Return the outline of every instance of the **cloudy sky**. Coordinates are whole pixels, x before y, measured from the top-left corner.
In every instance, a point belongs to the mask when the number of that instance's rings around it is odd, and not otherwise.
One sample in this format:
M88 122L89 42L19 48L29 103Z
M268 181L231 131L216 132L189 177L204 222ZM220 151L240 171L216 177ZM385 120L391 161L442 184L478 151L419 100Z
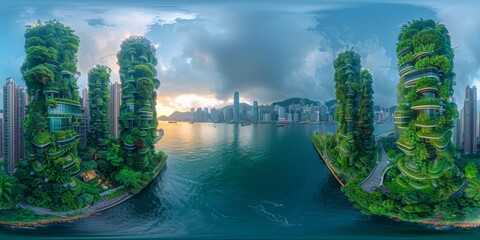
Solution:
M90 0L71 3L64 1L20 1L0 5L0 19L3 33L0 37L0 85L4 84L6 78L11 76L20 84L24 85L19 69L24 59L24 37L25 25L40 20L57 19L74 29L81 41L78 56L78 65L82 75L79 79L80 88L86 87L87 72L97 64L104 64L113 69L111 82L119 81L116 54L122 41L130 35L145 35L157 47L158 71L161 86L158 92L157 107L161 115L167 115L176 110L187 111L192 107L218 107L231 103L234 90L240 91L241 101L249 102L256 100L263 104L292 97L306 97L314 100L325 101L334 98L333 77L333 61L336 55L349 45L362 56L362 66L371 70L374 75L375 103L384 106L395 105L395 87L398 80L395 50L400 25L414 19L431 18L446 25L451 34L452 44L455 48L456 96L458 104L462 105L465 85L474 85L480 88L480 3L465 1L424 1L386 1L362 2L328 1L273 1L233 3L169 1L161 3L154 1L118 1L114 4Z

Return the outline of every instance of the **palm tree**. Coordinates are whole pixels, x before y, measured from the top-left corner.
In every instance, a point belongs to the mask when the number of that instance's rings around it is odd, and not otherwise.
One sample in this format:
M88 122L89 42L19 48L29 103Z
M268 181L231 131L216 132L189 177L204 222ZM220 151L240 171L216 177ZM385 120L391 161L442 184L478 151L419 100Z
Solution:
M9 205L13 203L13 193L12 193L14 186L14 178L10 177L3 173L0 173L0 208L4 208Z
M475 180L471 181L465 190L465 197L470 198L478 202L479 200L480 202L480 183L478 180Z

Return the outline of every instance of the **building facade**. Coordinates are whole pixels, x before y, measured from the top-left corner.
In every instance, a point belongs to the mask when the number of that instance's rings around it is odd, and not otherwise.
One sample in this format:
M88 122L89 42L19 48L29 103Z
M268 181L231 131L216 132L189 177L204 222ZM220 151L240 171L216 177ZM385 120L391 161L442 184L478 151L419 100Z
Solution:
M84 114L86 123L86 127L87 131L89 129L90 115L89 103L88 94L88 88L84 88L83 90L82 88L82 97L81 104L84 109Z
M14 78L7 78L7 81L3 89L4 93L3 104L4 114L3 123L3 152L5 164L4 169L7 174L13 174L15 170L15 164L21 159L25 158L24 131L23 125L25 118L25 110L26 98L25 89L21 86L16 86Z
M475 86L471 88L467 85L465 92L465 96L463 116L463 125L464 129L463 133L463 148L465 154L477 154L477 140L476 136L477 122L477 90Z
M239 105L239 93L240 92L236 91L234 93L234 104L233 115L233 119L234 123L238 123L239 121L240 110Z
M110 84L109 88L110 92L109 109L110 132L110 135L115 138L117 138L120 136L119 123L120 112L121 98L121 86L122 85L117 82L116 83Z
M258 123L259 119L258 110L258 101L254 101L253 104L253 123Z

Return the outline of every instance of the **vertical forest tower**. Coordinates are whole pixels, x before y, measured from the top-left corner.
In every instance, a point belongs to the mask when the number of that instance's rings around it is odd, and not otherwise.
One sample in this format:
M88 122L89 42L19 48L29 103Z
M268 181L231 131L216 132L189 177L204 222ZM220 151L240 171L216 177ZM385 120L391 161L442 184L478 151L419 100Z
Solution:
M450 142L455 119L459 116L456 107L451 98L454 84L453 61L454 54L450 45L450 38L446 27L431 20L418 20L402 26L397 47L397 52L400 78L397 97L398 107L395 113L395 127L400 136L397 142L397 146L405 154L398 162L397 166L401 173L396 180L399 185L409 189L423 189L437 187L437 181L445 172L454 169L452 160L455 147Z
M336 118L338 126L337 131L337 144L336 149L338 153L337 166L344 171L354 174L367 175L368 169L374 162L374 157L375 143L373 137L373 105L372 74L367 70L361 68L361 64L360 55L352 50L346 50L338 55L334 63L335 73L334 77L337 103L336 113Z
M133 36L123 42L120 51L117 56L120 67L120 75L122 86L122 97L120 122L121 126L121 138L126 155L127 164L138 171L146 168L150 164L156 163L153 144L158 140L157 136L156 101L156 89L160 87L160 82L156 77L156 71L155 67L157 62L155 55L156 50L149 40L143 37Z
M79 96L76 81L79 76L76 65L76 55L78 50L79 40L74 31L55 20L28 26L25 34L26 40L25 46L26 52L26 58L21 70L31 99L27 111L28 117L25 122L25 143L27 159L26 164L34 181L25 182L31 193L32 198L35 198L37 189L44 192L60 194L67 197L69 188L75 189L75 182L70 178L80 171L80 159L77 152L78 138L77 130L81 119Z

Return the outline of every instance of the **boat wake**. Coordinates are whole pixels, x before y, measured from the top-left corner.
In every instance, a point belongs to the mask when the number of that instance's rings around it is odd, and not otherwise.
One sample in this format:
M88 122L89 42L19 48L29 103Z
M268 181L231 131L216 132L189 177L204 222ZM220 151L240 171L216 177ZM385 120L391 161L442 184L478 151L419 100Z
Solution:
M283 207L283 204L281 203L277 203L265 200L261 201L261 203L264 203L269 204L275 207Z
M277 224L287 227L292 226L286 217L279 214L272 213L268 211L267 210L265 206L260 204L261 205L252 206L250 207L254 208L257 213L258 214L266 218L270 221ZM280 207L284 205L282 204L278 204L273 202L265 201L261 201L262 203L266 203L275 207Z

